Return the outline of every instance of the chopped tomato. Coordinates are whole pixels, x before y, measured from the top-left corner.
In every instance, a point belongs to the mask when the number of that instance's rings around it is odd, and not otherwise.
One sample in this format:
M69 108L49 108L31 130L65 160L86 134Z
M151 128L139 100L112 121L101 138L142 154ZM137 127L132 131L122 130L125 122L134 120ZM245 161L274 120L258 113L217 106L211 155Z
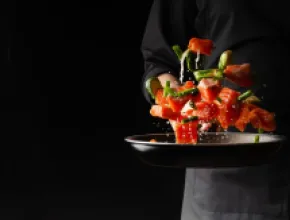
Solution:
M275 118L274 114L268 111L261 108L254 108L249 114L249 118L250 122L254 128L258 129L262 129L265 131L273 131L276 129L276 125Z
M215 119L217 116L219 112L219 110L216 104L212 103L209 103L201 101L202 102L196 102L195 105L196 109L192 111L191 115L193 116L197 116L199 120L205 121L209 121Z
M193 121L183 124L179 122L175 123L175 126L173 130L174 130L176 139L176 143L183 144L196 144L197 142L198 135L197 132L198 121Z
M238 130L242 132L244 131L246 127L249 122L249 120L250 106L247 104L243 104L245 103L241 104L240 113L239 117L235 123L235 126Z
M238 65L227 65L224 71L224 74L226 78L242 87L248 87L252 86L253 82L250 71L250 64L248 63L244 63L246 64Z
M240 94L241 93L227 87L223 87L218 95L219 99L221 100L221 104L226 104L231 105L236 104L238 103L237 99Z
M160 105L168 105L168 103L167 98L163 96L163 89L158 89L155 96L155 104Z
M208 39L191 38L189 42L188 48L192 51L196 53L197 53L199 52L200 54L209 55L207 56L211 55L213 47L213 41L212 41Z
M188 89L195 88L196 86L194 82L192 81L186 81L185 83L178 88L177 89L178 91L182 91Z
M248 107L250 110L250 111L256 108L260 108L256 105L251 103L245 103Z
M174 112L180 112L185 104L186 104L191 97L190 95L185 95L187 96L178 97L168 96L167 99L168 103L170 107L173 111Z
M227 129L228 129L229 126L234 125L239 116L240 112L240 105L237 99L240 94L240 93L236 91L226 87L223 87L221 91L218 96L220 100L220 105L218 105L219 109L219 114L217 118L222 128Z
M197 87L201 96L202 100L206 101L207 102L211 102L214 100L215 100L221 89L221 85L220 81L210 78L203 78L199 83Z
M155 117L158 117L164 119L168 119L175 120L180 114L176 112L173 112L171 108L165 106L157 105L152 105L150 110L150 114Z

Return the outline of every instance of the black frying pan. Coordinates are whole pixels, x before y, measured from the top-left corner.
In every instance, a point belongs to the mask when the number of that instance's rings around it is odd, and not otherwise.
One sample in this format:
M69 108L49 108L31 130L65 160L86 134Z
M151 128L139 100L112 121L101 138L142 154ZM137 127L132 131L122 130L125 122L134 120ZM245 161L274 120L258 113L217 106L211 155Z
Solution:
M139 135L127 136L124 141L128 142L133 149L138 155L142 161L151 165L170 167L178 167L182 168L189 167L198 167L203 168L207 167L211 168L216 167L236 167L260 165L272 162L279 159L280 149L285 146L286 141L286 137L281 135L267 134L259 134L260 138L259 142L255 143L255 137L258 133L226 132L207 132L199 134L198 144L175 144L174 133L163 133ZM157 140L157 142L150 142L151 138Z

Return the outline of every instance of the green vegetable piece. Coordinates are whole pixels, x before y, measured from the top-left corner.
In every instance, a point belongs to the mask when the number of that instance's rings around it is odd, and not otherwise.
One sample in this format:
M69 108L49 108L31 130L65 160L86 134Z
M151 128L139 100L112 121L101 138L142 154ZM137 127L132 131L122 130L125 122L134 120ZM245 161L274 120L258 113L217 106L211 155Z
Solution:
M165 86L166 88L170 88L170 84L171 84L169 80L167 80Z
M222 70L217 69L216 71L215 69L215 74L214 79L219 80L223 78L224 76L224 74Z
M179 45L176 45L172 46L172 48L173 50L177 56L180 61L183 53L183 52L180 46Z
M189 51L185 59L186 59L187 69L192 72L195 70L195 54L191 51Z
M261 128L259 128L258 131L259 134L261 134L265 131Z
M195 73L193 73L196 80L199 81L204 78L213 78L219 80L223 78L224 76L223 71L218 69L209 69L205 70L198 70L193 72Z
M163 89L163 96L165 97L169 95L173 96L177 96L176 92L171 89L170 86L170 81L166 81L165 87Z
M253 95L253 92L250 90L248 90L242 94L239 96L238 95L238 100L241 101Z
M224 51L221 55L219 60L218 67L219 69L223 70L227 67L226 66L230 64L232 60L232 52L231 50L228 50Z
M255 144L256 143L259 143L260 137L259 135L256 135L254 139Z
M145 84L146 88L146 89L151 96L153 100L154 98L155 100L155 96L158 89L162 89L163 88L161 84L161 83L157 77L152 77L148 79L147 79Z
M177 92L176 92L171 88L170 87L170 81L166 81L165 87L163 89L163 96L165 97L169 95L173 96L174 97L181 97L189 94L193 94L194 96L194 94L198 93L198 89L196 88L192 88Z
M165 88L164 86L163 93L164 98L165 97L169 94L170 86L170 81L166 81Z
M192 116L185 119L182 119L181 123L184 124L189 122L198 120L198 117L196 116Z

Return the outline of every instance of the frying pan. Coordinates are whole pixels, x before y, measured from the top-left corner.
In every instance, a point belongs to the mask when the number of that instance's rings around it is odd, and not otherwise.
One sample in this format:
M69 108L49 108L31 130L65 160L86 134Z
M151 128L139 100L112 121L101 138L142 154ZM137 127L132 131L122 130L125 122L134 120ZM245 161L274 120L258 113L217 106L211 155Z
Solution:
M287 140L285 136L266 133L262 134L259 134L259 142L255 143L255 137L258 133L234 132L205 132L199 134L198 144L179 144L175 143L175 137L173 133L157 133L138 135L127 136L124 140L131 146L133 150L142 161L150 165L156 166L184 168L189 167L204 168L227 167L233 167L256 166L274 162L278 160L281 155L281 150L286 144ZM150 142L151 139L154 139L158 142Z

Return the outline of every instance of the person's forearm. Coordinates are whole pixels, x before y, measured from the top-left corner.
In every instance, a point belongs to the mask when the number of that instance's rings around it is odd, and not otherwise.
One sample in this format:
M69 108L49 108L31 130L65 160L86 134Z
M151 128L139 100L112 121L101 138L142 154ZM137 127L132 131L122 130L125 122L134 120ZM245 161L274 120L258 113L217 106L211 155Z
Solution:
M172 46L176 44L183 48L187 46L189 38L198 34L190 23L195 19L197 12L195 1L187 0L182 0L178 1L172 0L154 0L153 4L151 8L141 45L141 50L144 62L144 73L142 79L142 89L145 97L148 102L152 103L152 101L146 90L146 86L145 85L147 80L152 77L158 77L164 87L168 79L171 83L172 88L178 86L178 74L180 70L180 62L173 49Z

